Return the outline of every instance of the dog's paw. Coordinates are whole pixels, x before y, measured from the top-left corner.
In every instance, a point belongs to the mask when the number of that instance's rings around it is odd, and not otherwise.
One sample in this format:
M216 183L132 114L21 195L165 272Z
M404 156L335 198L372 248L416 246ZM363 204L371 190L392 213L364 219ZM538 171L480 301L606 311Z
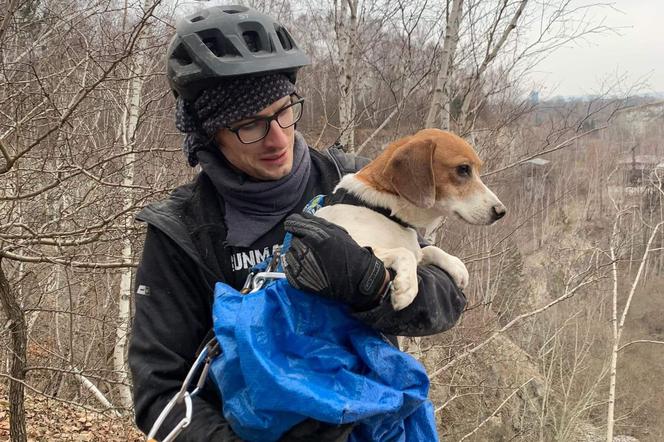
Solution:
M448 272L458 287L463 290L468 286L469 280L469 273L464 263L458 258L449 254L449 261L445 267L441 267Z
M395 311L401 310L411 304L418 292L417 265L417 259L413 253L404 248L386 249L375 248L374 253L385 265L395 271L396 275L392 283L391 303Z
M413 302L418 292L418 281L416 272L398 272L393 281L391 297L391 302L394 310L397 311L404 309Z
M437 247L433 246L427 246L422 249L423 255L422 263L435 265L446 271L451 277L459 288L463 290L468 286L469 280L469 273L464 263L457 257L449 254Z

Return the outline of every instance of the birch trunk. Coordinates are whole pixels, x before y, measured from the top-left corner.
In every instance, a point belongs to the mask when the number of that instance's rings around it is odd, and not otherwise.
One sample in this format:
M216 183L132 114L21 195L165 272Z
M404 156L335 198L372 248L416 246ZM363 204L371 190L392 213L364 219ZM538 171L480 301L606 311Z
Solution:
M339 63L339 69L337 79L339 90L339 118L340 142L346 147L348 151L353 152L355 147L354 129L355 125L355 85L356 81L354 68L356 64L357 52L356 46L357 38L357 8L358 0L341 0L342 4L335 0L335 31L337 40Z
M134 166L135 160L134 147L136 140L136 133L141 104L141 99L144 80L144 70L147 62L145 48L147 47L148 33L138 41L136 54L129 66L130 76L123 115L120 128L122 136L123 148L126 153L124 157L123 182L123 207L125 211L124 224L128 231L133 223L133 216L130 209L134 202L132 187L134 183L135 171ZM113 357L114 370L117 374L120 382L128 383L127 354L128 336L131 317L132 271L130 267L121 271L118 305L118 318L116 332L116 343L114 348ZM131 408L132 404L131 388L127 385L118 384L118 390L120 403L123 407ZM130 236L126 236L123 241L122 256L123 262L131 262L133 257L133 249ZM150 6L151 0L145 0L144 5L146 11Z
M617 363L619 343L618 326L618 308L617 304L618 292L618 275L615 251L613 245L610 248L610 254L612 270L613 289L612 298L612 319L611 317L613 343L612 344L611 359L609 373L610 384L609 387L609 395L607 415L607 441L612 442L613 438L615 399L615 395L617 372ZM618 220L615 221L613 231L613 237L615 237L618 223Z
M443 50L441 54L441 64L436 78L430 105L426 120L426 128L437 127L447 130L450 128L450 108L449 85L448 81L450 68L455 55L457 45L459 38L459 30L461 19L463 12L463 0L453 0L452 7L447 19L444 41Z
M633 281L622 312L618 321L618 278L615 249L612 243L610 248L610 256L612 261L613 295L612 303L613 307L612 312L612 322L613 338L610 370L610 380L608 400L606 442L613 442L614 437L615 411L615 400L617 376L617 364L620 348L620 342L624 328L626 319L628 313L637 287L643 275L648 260L648 256L652 249L653 242L664 222L660 222L653 229L648 240L646 247L641 259L637 273ZM615 223L612 238L612 242L617 235L617 227L619 220L619 216Z
M103 406L112 411L113 415L120 418L120 413L116 410L114 406L99 389L96 385L83 375L81 374L79 370L72 366L70 366L70 370L74 371L74 376L86 389L92 393L95 397Z
M514 30L528 3L528 0L522 0L507 26L494 46L490 46L492 42L493 32L491 34L486 56L476 72L472 77L466 94L462 103L459 120L463 127L460 132L464 134L469 132L473 125L475 109L471 109L471 104L480 91L481 81L487 69L495 59L505 44L510 34ZM508 6L508 2L504 1L502 9L498 15L494 28L497 26L503 11Z

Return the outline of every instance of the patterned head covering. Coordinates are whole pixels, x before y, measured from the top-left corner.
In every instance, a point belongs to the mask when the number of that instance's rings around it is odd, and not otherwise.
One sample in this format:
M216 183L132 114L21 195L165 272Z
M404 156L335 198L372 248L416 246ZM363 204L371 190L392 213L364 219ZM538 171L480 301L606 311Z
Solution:
M286 76L279 74L269 74L264 76L242 77L232 78L204 91L193 103L178 97L176 108L176 128L186 134L182 148L188 160L189 165L193 167L198 164L197 151L214 144L214 136L218 131L231 123L245 118L254 115L276 101L295 92L295 87Z

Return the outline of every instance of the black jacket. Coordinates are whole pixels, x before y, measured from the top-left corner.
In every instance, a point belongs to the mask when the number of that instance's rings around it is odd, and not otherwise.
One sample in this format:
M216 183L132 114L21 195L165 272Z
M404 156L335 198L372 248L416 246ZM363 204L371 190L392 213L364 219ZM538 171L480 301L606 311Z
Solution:
M146 207L136 218L149 223L142 258L136 273L135 315L128 359L133 378L136 421L139 428L147 433L163 408L180 387L199 349L212 327L211 308L215 281L225 281L239 289L231 260L232 251L226 246L222 199L204 172L192 182L175 190L168 199ZM420 266L418 270L419 292L412 305L401 311L394 312L388 300L372 310L356 314L358 318L385 334L409 336L431 335L448 329L454 325L465 306L465 298L446 273L434 266ZM221 403L213 386L208 384L193 401L193 421L181 434L177 441L229 441L238 440L223 417ZM299 212L309 199L320 193L330 193L338 181L342 172L357 169L354 157L332 150L322 153L311 149L312 176L301 202L292 212ZM335 427L313 421L306 421L283 439L293 441L314 440L318 442L346 440L350 427ZM183 417L183 410L171 413L157 436L161 438ZM274 237L284 237L281 223L269 233Z

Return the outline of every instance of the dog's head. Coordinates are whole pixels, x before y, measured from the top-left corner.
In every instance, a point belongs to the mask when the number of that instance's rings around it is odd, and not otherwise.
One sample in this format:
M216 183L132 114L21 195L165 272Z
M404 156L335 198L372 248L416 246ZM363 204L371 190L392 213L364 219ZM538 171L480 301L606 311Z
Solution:
M417 207L442 213L451 212L470 224L491 224L505 215L507 209L491 190L487 188L480 178L481 161L472 147L463 139L449 132L436 129L424 129L413 135L394 142L375 160L371 168L365 172L380 189L398 195Z

